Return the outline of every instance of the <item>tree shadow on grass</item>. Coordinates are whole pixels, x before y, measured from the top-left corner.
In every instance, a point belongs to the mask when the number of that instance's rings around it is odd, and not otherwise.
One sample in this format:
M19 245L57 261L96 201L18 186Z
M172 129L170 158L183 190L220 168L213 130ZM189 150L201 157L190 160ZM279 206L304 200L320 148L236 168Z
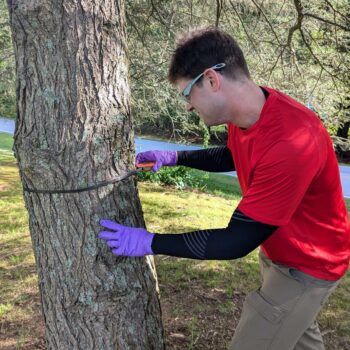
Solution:
M26 292L19 295L15 301L15 307L23 309L26 313L25 315L16 317L15 321L6 317L1 317L0 322L0 349L5 350L12 350L16 349L27 350L45 350L44 333L44 324L41 312L39 297L37 290L34 290L30 293Z

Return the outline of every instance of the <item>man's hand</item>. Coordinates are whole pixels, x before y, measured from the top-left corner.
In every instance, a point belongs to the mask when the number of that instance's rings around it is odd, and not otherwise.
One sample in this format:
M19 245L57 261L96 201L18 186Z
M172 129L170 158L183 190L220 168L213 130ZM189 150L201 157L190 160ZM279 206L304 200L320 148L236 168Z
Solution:
M142 228L136 228L124 226L113 221L107 220L101 220L99 224L110 231L100 231L98 237L103 240L105 240L108 246L112 249L112 253L119 256L131 256L133 257L149 255L153 255L153 250L152 252L151 246L154 235L153 233L150 233L146 230Z
M136 164L140 163L149 162L155 162L155 164L152 169L153 172L157 172L162 166L172 166L176 165L177 161L177 152L175 151L159 151L155 150L153 151L149 151L138 153L136 157Z

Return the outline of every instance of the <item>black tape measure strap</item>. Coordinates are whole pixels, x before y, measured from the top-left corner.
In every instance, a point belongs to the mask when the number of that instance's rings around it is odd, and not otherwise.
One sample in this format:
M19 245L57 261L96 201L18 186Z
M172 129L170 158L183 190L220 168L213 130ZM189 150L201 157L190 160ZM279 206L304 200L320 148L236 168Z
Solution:
M138 168L122 175L109 180L103 181L93 185L86 187L79 188L75 189L67 189L69 190L61 189L50 190L36 189L31 189L25 186L24 185L23 190L26 192L36 193L49 194L70 193L77 193L86 191L90 191L95 189L109 185L123 180L144 170L143 168Z

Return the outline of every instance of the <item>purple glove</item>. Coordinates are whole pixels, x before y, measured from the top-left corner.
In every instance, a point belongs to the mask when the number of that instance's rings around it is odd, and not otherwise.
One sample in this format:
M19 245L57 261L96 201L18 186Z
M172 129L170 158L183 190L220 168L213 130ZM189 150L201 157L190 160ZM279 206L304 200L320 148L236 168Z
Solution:
M154 235L153 233L150 233L146 230L142 228L137 228L124 226L113 221L107 220L101 220L100 225L111 231L100 231L98 237L103 240L105 240L108 246L112 249L112 253L116 255L125 256L130 256L134 257L139 256L152 255L154 254L151 248L151 246Z
M159 151L155 150L153 151L149 151L138 153L136 157L136 164L142 163L145 162L155 162L155 164L152 169L153 172L157 172L162 166L172 166L176 165L177 161L177 152L175 151Z

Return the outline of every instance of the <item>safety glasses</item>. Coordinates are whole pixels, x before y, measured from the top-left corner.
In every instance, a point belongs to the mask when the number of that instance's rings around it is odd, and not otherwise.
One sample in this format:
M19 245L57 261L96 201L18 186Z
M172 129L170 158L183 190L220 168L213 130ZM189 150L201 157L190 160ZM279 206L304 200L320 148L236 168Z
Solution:
M197 76L191 81L188 84L183 90L181 94L181 97L187 102L191 101L190 100L190 94L193 87L202 77L207 69L206 70ZM208 68L208 69L219 70L225 67L225 63L220 63Z

